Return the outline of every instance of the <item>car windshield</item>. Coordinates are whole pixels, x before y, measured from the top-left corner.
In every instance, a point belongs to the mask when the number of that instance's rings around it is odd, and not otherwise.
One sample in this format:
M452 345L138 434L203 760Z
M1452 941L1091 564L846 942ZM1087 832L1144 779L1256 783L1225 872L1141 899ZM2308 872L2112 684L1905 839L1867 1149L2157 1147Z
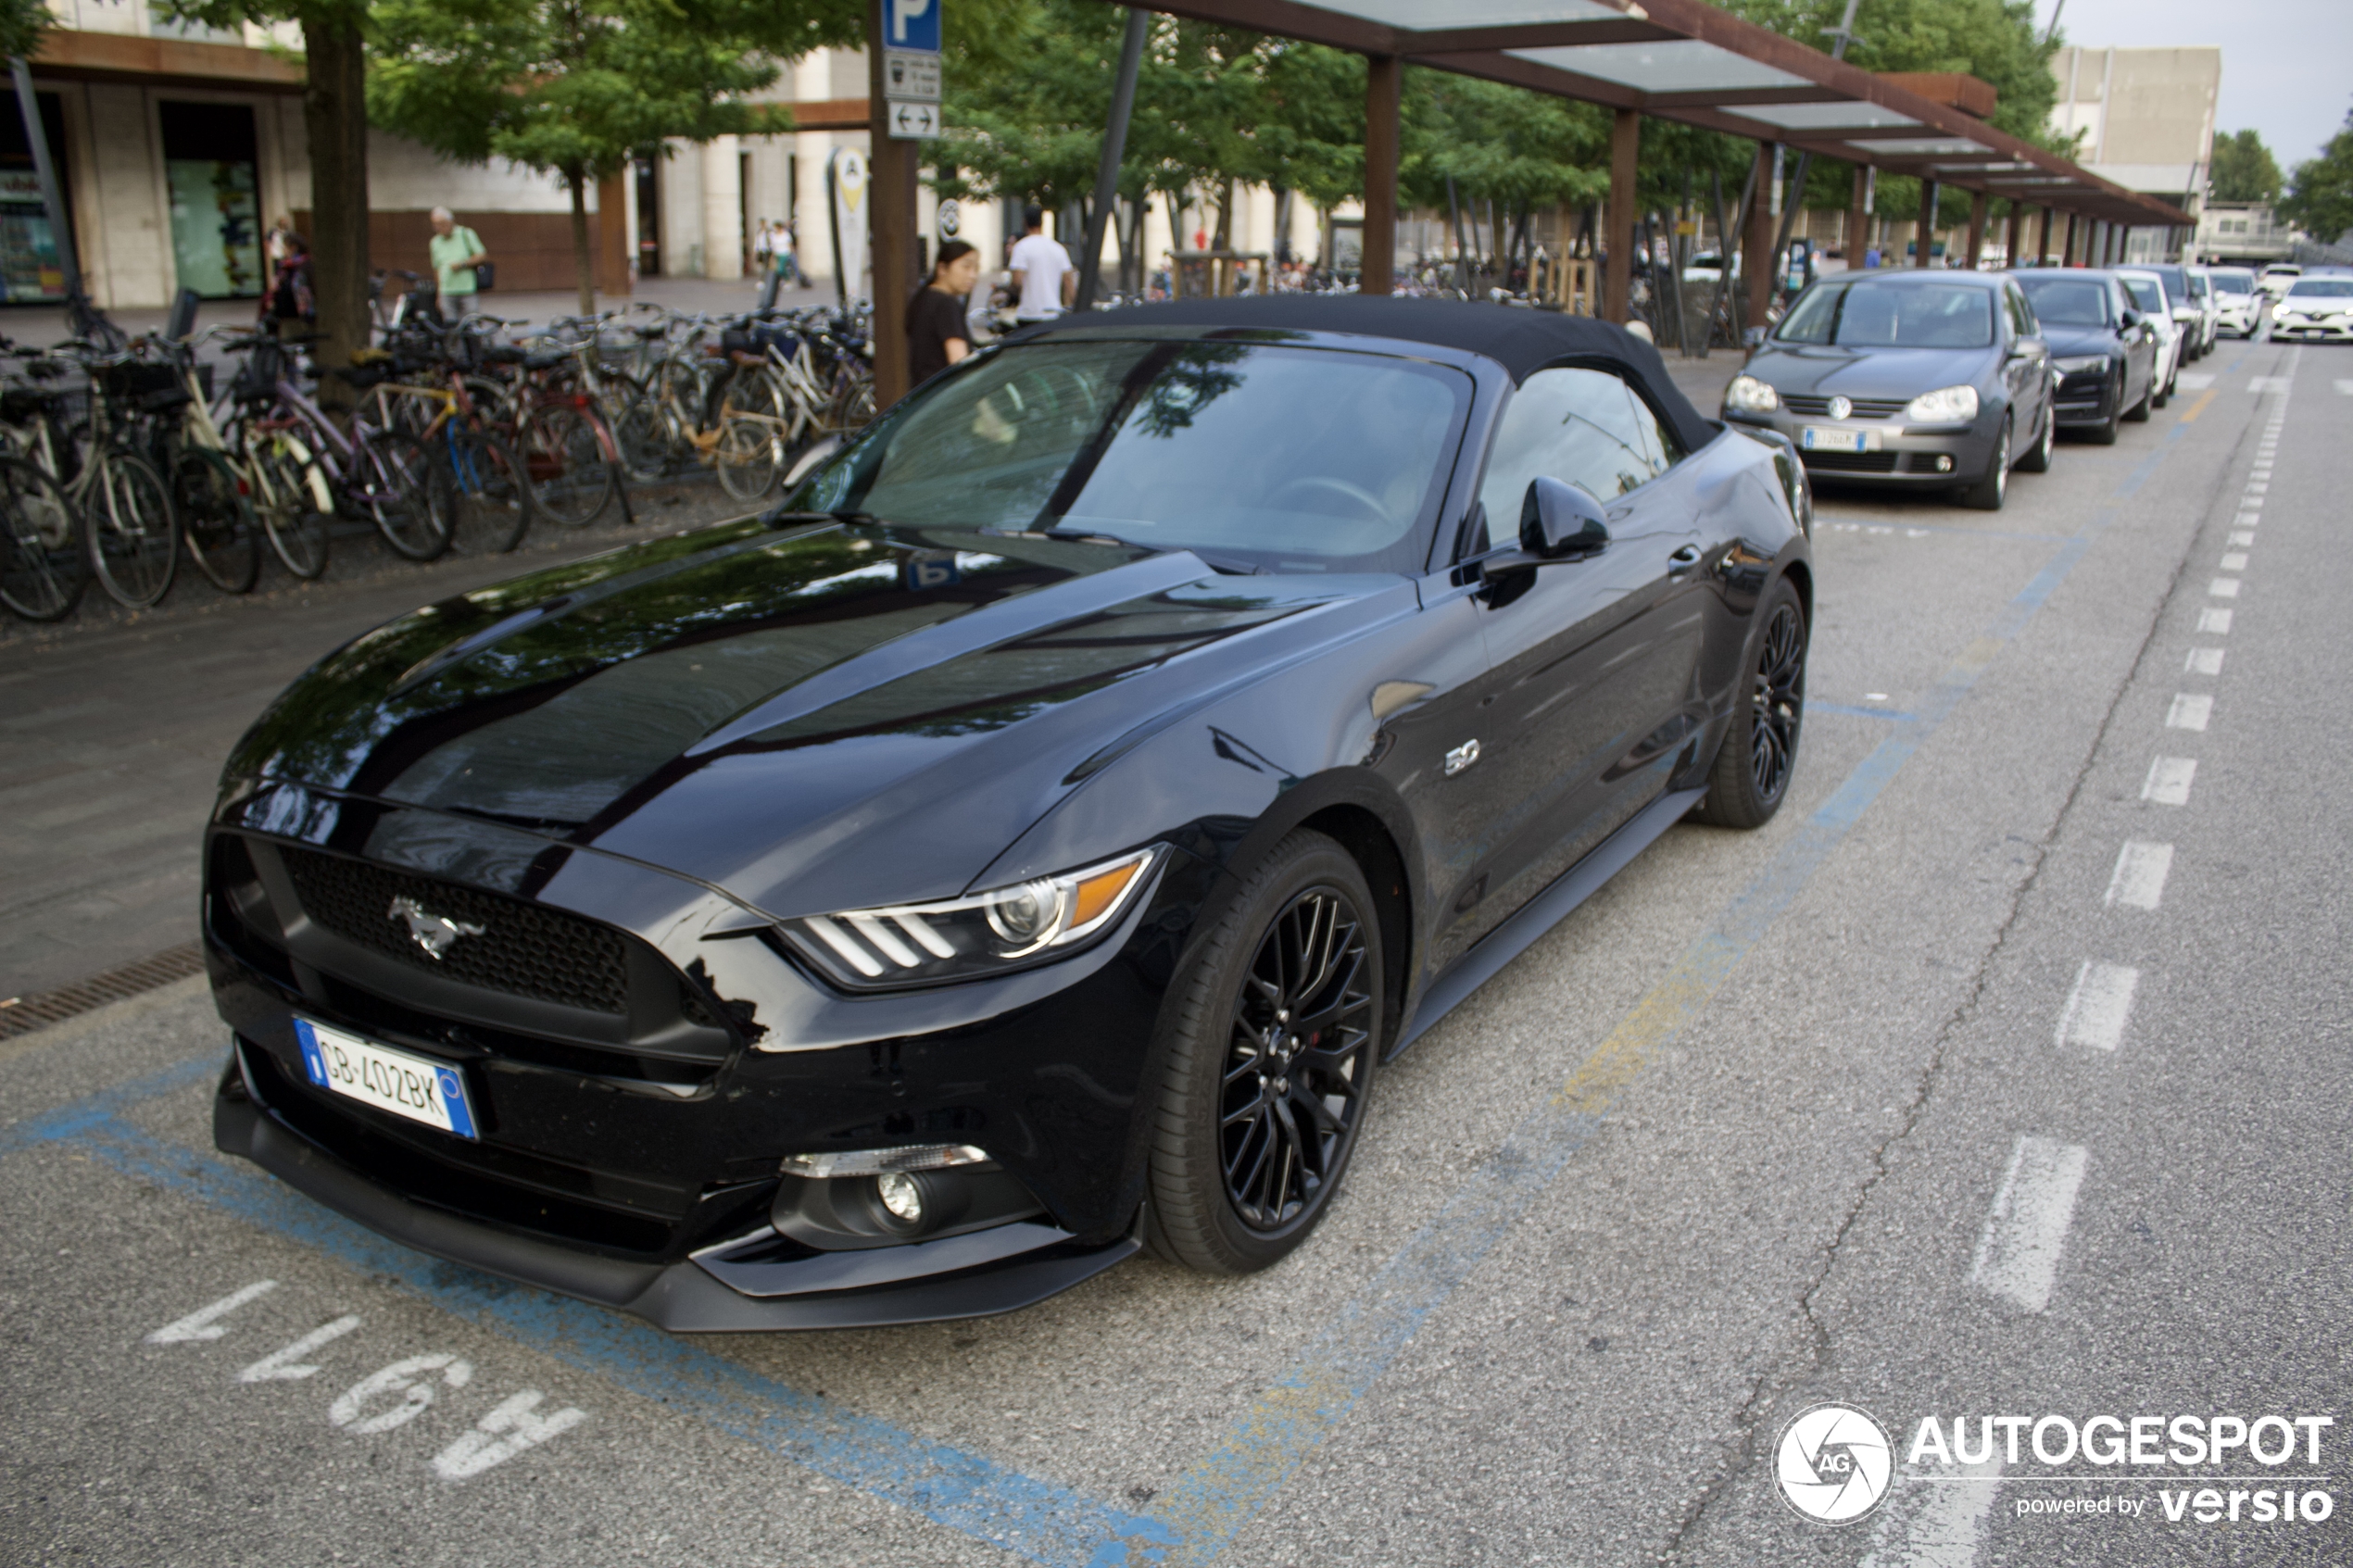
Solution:
M1992 345L1994 329L1991 290L1965 285L1905 283L1856 283L1817 287L1800 300L1774 335L1782 342L1863 347L1974 348Z
M2137 307L2145 311L2163 313L2167 308L2163 289L2154 279L2127 277L2120 280Z
M2096 327L2108 325L2108 285L2087 279L2020 279L2032 305L2036 316L2045 324Z
M2217 270L2210 273L2215 288L2220 292L2229 294L2247 294L2252 292L2255 282L2253 272L2243 270Z
M2187 300L2191 295L2184 270L2179 267L2158 266L2146 269L2162 281L2169 297L2177 300Z
M2290 297L2297 298L2321 297L2353 297L2353 279L2325 278L2307 278L2298 280L2289 292Z
M1096 340L1010 347L921 390L799 489L790 506L929 528L1101 535L1156 549L1198 549L1214 564L1283 571L1418 571L1473 388L1466 373L1438 366L1360 353L1233 342Z

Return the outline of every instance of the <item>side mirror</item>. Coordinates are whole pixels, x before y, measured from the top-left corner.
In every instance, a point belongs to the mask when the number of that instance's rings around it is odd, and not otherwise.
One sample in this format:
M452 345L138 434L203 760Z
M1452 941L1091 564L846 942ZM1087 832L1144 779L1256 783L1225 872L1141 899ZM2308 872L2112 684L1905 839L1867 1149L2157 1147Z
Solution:
M1531 481L1524 497L1518 533L1522 551L1543 559L1557 560L1598 553L1608 545L1610 538L1599 503L1583 489L1550 476L1541 476Z
M2127 308L2120 312L2120 320L2121 326L2128 329L2139 327L2145 319L2137 309Z

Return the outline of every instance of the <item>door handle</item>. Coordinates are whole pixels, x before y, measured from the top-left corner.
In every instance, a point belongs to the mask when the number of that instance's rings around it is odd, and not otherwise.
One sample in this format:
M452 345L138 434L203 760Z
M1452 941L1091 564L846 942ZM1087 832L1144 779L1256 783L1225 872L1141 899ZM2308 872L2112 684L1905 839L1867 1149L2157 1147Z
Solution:
M1672 552L1667 558L1671 571L1683 571L1698 564L1702 556L1701 550L1695 545L1687 545Z

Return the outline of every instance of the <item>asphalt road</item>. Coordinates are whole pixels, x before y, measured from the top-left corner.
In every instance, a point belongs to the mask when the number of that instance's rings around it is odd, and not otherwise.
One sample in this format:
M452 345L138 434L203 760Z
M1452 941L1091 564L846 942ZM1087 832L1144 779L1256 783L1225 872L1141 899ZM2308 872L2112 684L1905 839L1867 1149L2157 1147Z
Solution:
M2129 1565L2353 1562L2349 1268L2344 783L2353 760L2353 664L2331 562L2353 464L2353 350L2231 344L2184 374L2183 397L2107 450L2070 443L1995 516L1858 492L1824 498L1808 726L1792 805L1756 834L1680 826L1386 1071L1349 1185L1312 1242L1263 1276L1214 1283L1140 1259L1028 1311L975 1323L850 1334L685 1340L406 1252L210 1151L206 1115L223 1033L194 982L0 1046L0 1560L35 1563L1110 1563ZM1838 1528L1800 1516L1806 1499L1879 1499Z

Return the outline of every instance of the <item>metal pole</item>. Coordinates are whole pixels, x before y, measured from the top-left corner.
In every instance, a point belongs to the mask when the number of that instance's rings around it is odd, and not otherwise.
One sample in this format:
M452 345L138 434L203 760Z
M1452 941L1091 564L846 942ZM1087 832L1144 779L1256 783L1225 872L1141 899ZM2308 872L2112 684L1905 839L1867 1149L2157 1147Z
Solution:
M1132 110L1140 60L1149 23L1148 14L1140 9L1130 9L1093 194L1093 204L1076 295L1076 309L1089 309L1096 291L1105 224L1116 197L1117 182Z
M1623 326L1629 320L1632 275L1632 217L1637 197L1641 114L1633 109L1618 108L1614 116L1611 147L1611 177L1606 222L1600 231L1607 248L1604 269L1603 318Z
M27 62L18 56L10 61L15 93L65 283L69 324L77 334L83 332L90 307L44 125L40 116Z
M1794 194L1785 199L1774 251L1777 274L1780 272L1780 259L1786 254L1796 215L1801 205L1810 165L1811 152L1801 151L1790 189ZM1847 0L1839 28L1823 30L1834 38L1831 53L1833 59L1843 59L1853 36L1853 28L1860 0ZM1850 266L1859 266L1859 254L1850 262Z

